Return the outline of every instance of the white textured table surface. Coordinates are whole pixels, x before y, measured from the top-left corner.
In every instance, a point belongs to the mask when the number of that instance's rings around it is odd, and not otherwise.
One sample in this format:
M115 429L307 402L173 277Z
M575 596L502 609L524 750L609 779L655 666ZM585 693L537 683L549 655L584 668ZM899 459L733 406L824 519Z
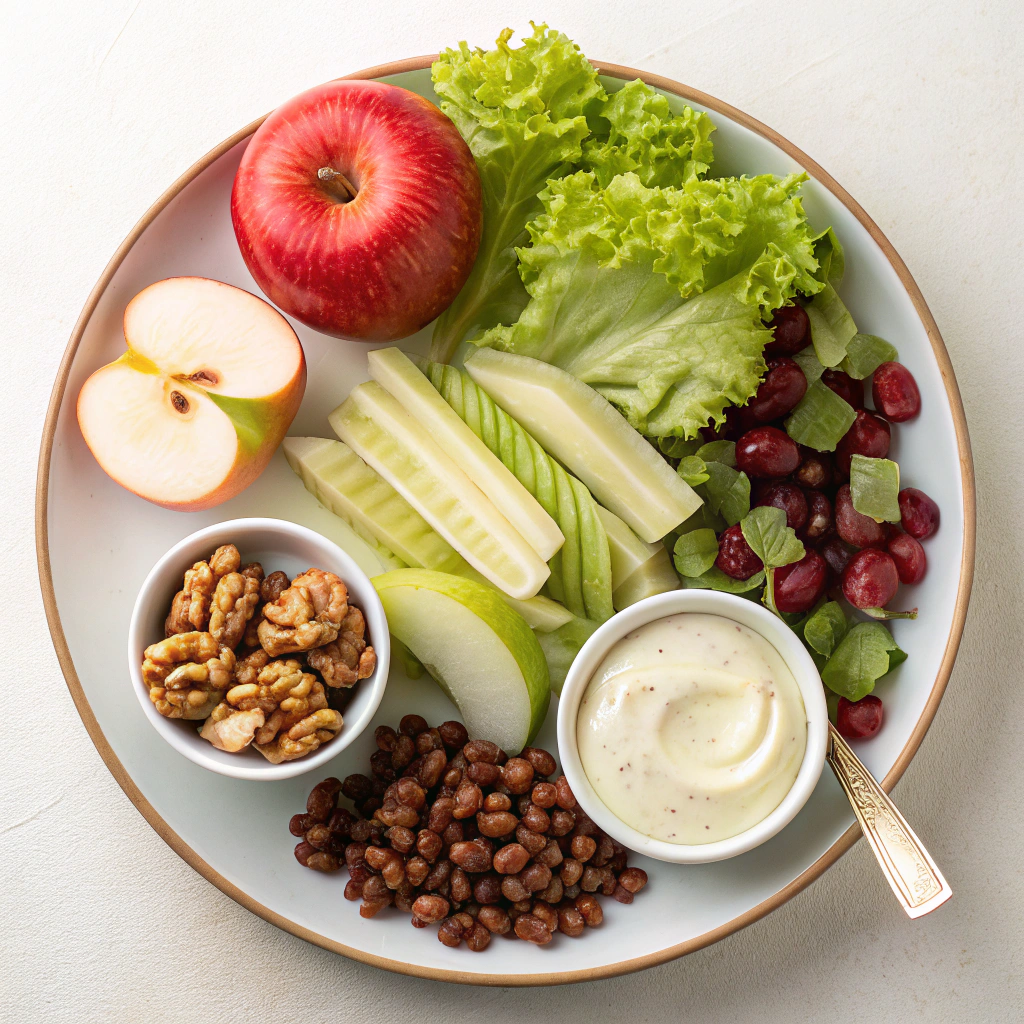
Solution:
M351 5L303 0L105 0L89 4L1 2L0 13L0 166L3 180L0 313L6 362L0 420L4 433L0 685L6 737L0 749L0 1021L135 1021L397 1020L724 1021L1017 1021L1023 1000L1020 847L1024 839L1021 655L1024 361L1020 310L1024 239L1021 36L1024 17L1009 0L831 4L630 0L454 3L425 0ZM195 159L236 129L307 86L350 71L468 39L486 45L505 23L523 28L532 15L565 30L593 57L649 69L714 94L774 127L822 163L877 220L915 275L946 339L963 393L978 473L979 547L974 597L959 660L932 731L894 795L948 876L956 894L949 906L914 924L903 918L862 842L817 883L770 917L711 948L643 974L583 986L529 991L470 989L388 975L308 945L247 913L192 871L165 846L119 790L85 733L61 677L44 622L33 551L33 479L44 412L60 357L82 304L112 252L156 196Z

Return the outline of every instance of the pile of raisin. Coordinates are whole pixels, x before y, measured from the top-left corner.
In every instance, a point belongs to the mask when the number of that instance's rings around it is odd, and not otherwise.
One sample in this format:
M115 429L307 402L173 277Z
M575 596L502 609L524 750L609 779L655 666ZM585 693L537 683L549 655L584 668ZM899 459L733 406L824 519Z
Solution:
M361 902L360 915L369 919L389 905L410 914L414 928L438 925L438 939L447 946L483 951L497 934L546 946L557 932L574 937L604 920L597 893L628 904L648 881L645 871L627 866L627 851L605 835L578 805L564 776L556 776L556 761L548 751L530 747L511 758L490 741L470 740L463 724L451 720L431 729L419 715L406 715L397 730L381 725L375 733L378 750L370 758L372 777L358 774L321 781L310 793L306 813L293 816L289 831L301 838L294 855L302 865L326 873L348 868L345 898ZM354 803L356 815L338 805L340 795Z

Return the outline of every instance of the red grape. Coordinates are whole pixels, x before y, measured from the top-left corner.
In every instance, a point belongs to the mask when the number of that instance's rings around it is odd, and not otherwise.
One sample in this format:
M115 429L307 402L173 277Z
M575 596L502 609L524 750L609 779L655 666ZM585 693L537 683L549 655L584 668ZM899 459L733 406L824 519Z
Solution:
M895 596L899 583L899 577L895 561L888 553L871 548L865 548L854 555L845 568L842 578L842 590L844 596L850 604L859 609L882 608Z
M826 561L832 574L837 578L841 577L844 570L854 552L839 536L832 536L817 549Z
M767 325L773 332L773 340L765 346L765 357L789 356L805 348L811 341L809 319L805 310L799 305L783 306L776 310Z
M849 476L851 457L855 454L876 458L885 458L889 451L891 430L888 423L881 417L862 409L857 411L855 420L848 431L838 443L835 454L835 464L844 476Z
M898 533L888 541L888 550L896 565L900 582L910 585L918 583L923 579L927 569L927 558L923 547L917 539L905 533Z
M828 498L822 492L815 490L810 490L805 493L808 509L805 528L800 538L814 543L824 538L832 529L832 506Z
M750 547L743 535L740 525L736 524L723 531L719 539L719 551L715 564L721 571L732 578L739 580L748 579L763 568L763 563Z
M835 523L838 534L844 541L858 548L876 547L884 544L888 537L888 528L856 510L853 506L849 484L843 484L838 490L835 497Z
M783 510L786 514L787 526L796 531L802 529L808 518L808 502L800 488L791 483L780 482L770 484L762 490L755 502L755 506L771 506Z
M774 572L774 585L773 592L777 609L785 613L797 613L809 610L817 601L826 588L828 565L818 552L811 550L800 561L777 568Z
M807 387L807 379L797 363L789 357L778 357L768 361L768 373L762 381L756 393L746 407L757 422L765 423L783 416L790 412L803 397Z
M864 386L863 381L855 379L843 371L834 369L825 369L820 380L835 393L855 409L861 409L864 405Z
M836 727L842 737L848 740L866 739L875 735L881 727L883 718L883 707L881 699L870 693L855 703L844 697L839 698L836 717Z
M795 481L803 487L818 490L825 488L832 482L833 476L831 458L827 453L819 453L801 446L800 451L802 462L794 474Z
M933 535L939 526L940 518L939 506L927 495L917 488L907 488L899 492L898 499L901 516L901 524L906 533L918 540L923 540Z
M736 455L737 467L751 478L777 478L786 476L796 470L800 461L799 452L795 442L785 433L776 427L768 426L760 426L748 431L741 436L736 444Z
M911 419L920 412L921 402L919 390L914 377L906 367L897 362L888 362L880 365L874 372L872 383L872 396L875 407L893 422L901 422Z

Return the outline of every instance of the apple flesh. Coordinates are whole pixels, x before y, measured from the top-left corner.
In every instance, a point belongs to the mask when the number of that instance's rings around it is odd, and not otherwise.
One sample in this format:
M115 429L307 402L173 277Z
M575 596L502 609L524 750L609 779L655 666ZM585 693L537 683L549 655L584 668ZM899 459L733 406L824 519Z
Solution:
M78 419L85 441L105 472L126 489L163 507L185 511L207 509L236 495L261 474L295 417L305 388L306 368L302 348L290 324L264 300L233 286L202 278L171 278L149 286L132 299L124 314L125 355L93 373L78 395Z
M329 335L369 341L390 341L409 336L430 322L450 304L468 277L478 250L482 221L480 179L473 155L452 122L428 100L399 87L372 81L333 81L299 94L269 115L250 141L235 177L231 199L232 220L241 253L254 279L271 301L304 324Z

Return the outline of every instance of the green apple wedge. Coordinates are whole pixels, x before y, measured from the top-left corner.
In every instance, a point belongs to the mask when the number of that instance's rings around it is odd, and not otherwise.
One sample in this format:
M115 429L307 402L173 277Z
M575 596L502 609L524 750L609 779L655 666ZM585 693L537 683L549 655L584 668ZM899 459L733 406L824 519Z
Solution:
M388 620L389 631L414 654L459 710L471 737L492 741L509 754L519 753L537 733L547 712L550 696L549 672L540 644L522 616L509 607L492 587L449 574L420 569L398 569L373 578Z

